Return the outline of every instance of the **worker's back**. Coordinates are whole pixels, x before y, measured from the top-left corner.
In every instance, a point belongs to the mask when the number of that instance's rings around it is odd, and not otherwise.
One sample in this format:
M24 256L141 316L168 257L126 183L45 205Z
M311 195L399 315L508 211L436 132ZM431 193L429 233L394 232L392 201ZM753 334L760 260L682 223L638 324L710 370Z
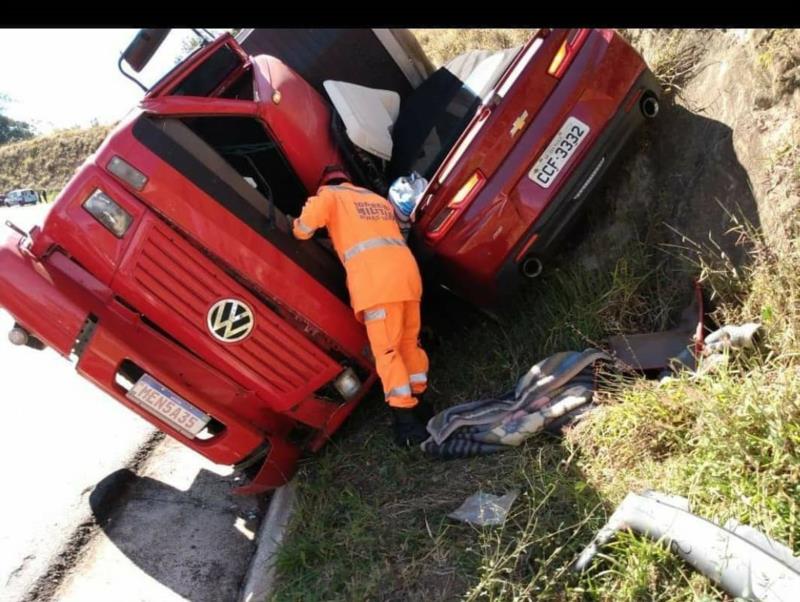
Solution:
M365 189L347 184L320 187L317 196L309 200L300 219L301 223L310 228L327 227L333 245L346 269L352 307L356 312L383 303L417 300L421 299L421 280L416 262L402 236L391 205L388 200Z

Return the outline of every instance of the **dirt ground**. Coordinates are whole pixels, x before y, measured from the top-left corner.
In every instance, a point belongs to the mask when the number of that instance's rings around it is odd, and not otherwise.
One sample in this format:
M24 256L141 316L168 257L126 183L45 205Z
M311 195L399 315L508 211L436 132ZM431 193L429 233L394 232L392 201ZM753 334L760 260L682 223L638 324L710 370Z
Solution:
M686 245L680 234L700 244L718 246L737 263L745 257L731 228L742 217L776 243L786 238L786 218L797 210L800 182L800 30L628 30L623 33L641 53L666 88L660 114L647 130L597 192L597 205L589 214L591 235L580 250L584 266L602 268L617 255L607 250L621 247L634 238L649 242Z

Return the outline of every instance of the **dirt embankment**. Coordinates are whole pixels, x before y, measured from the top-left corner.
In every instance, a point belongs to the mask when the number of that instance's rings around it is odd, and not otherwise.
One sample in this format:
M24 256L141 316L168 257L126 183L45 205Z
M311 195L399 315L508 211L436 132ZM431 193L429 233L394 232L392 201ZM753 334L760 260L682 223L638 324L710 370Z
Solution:
M110 130L112 126L98 126L86 129L67 130L21 142L0 146L0 192L17 188L28 188L54 190L62 188L85 159L96 150Z
M763 231L767 239L776 243L786 239L800 200L800 30L628 30L623 33L641 53L665 86L665 96L660 115L646 130L598 193L596 210L590 214L592 238L582 248L583 262L590 267L603 267L616 256L613 252L634 238L648 242L687 245L683 235L700 244L720 249L737 262L746 257L730 229L741 218Z

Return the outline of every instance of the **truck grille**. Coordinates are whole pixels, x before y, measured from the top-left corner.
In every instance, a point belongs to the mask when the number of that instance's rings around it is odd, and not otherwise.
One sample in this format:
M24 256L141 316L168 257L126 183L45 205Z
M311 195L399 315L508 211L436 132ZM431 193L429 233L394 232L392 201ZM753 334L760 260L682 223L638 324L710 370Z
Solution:
M156 307L169 314L173 321L177 315L207 339L216 355L221 357L230 368L236 371L249 372L253 381L274 395L285 397L287 393L308 395L321 386L342 369L306 338L245 291L243 287L224 273L210 260L177 234L161 224L152 224L139 248L132 275L136 285L157 301ZM239 343L227 344L213 340L206 327L208 310L216 301L229 297L242 299L250 305L255 315L255 326L250 336ZM152 319L158 323L158 317L153 314Z

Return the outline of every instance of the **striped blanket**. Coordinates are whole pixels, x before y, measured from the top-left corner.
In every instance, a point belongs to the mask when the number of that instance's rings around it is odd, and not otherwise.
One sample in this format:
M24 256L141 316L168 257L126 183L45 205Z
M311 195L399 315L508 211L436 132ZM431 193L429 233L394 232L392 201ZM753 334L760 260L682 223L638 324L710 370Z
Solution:
M421 444L422 451L437 457L452 458L489 454L519 445L529 437L549 427L562 426L590 408L595 387L593 364L600 360L612 360L605 352L594 349L588 349L582 352L562 352L553 355L535 365L519 379L514 389L501 396L465 403L446 409L432 418L426 427L431 437Z

